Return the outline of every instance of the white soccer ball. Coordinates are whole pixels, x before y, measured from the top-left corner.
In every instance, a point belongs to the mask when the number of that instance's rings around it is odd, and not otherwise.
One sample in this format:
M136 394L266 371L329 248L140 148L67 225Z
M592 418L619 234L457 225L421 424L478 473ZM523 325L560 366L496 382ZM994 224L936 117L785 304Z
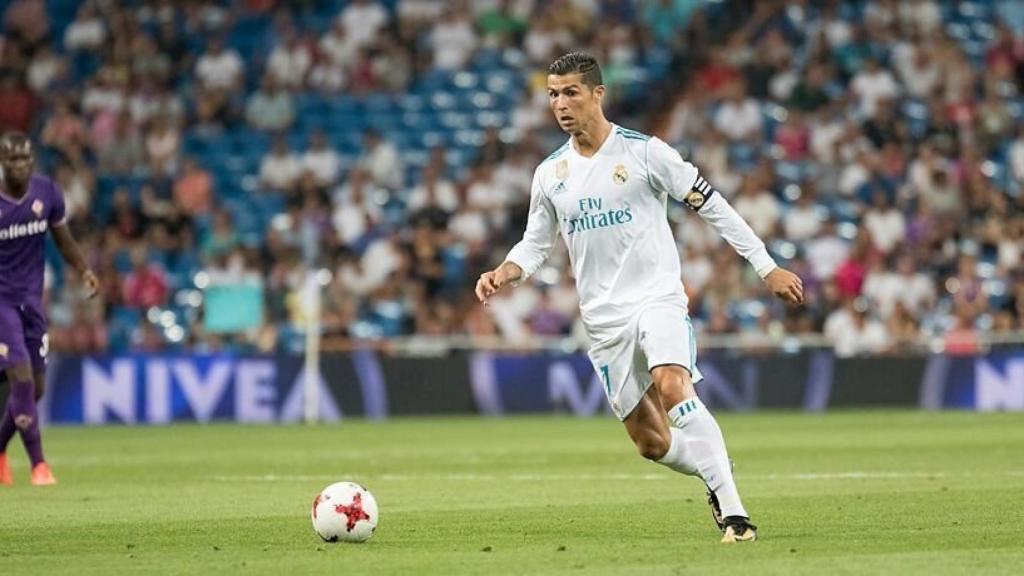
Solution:
M364 486L351 482L338 482L328 486L319 493L313 502L311 517L314 530L326 542L344 541L349 542L364 542L372 536L378 523L378 507L374 497Z

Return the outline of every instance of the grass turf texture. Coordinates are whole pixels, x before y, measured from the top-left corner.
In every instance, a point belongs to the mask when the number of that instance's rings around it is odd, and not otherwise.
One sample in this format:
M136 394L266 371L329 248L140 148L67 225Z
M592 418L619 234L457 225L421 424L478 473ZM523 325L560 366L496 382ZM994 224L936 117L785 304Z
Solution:
M621 426L611 418L410 419L313 427L182 426L143 428L46 429L46 448L61 484L51 488L31 488L21 445L10 450L17 485L0 489L0 566L4 573L186 573L521 574L842 573L1016 573L1024 563L1018 507L1024 500L1024 414L870 412L866 413L724 415L720 419L736 462L739 486L760 530L756 544L720 545L699 483L637 457ZM310 528L310 503L320 488L342 478L364 482L375 494L383 514L375 538L363 545L322 543Z

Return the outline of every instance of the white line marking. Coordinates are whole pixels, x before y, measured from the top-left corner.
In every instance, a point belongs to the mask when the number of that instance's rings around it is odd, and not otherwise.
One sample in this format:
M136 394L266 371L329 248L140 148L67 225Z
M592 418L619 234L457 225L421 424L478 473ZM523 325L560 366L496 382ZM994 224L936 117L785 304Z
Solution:
M217 475L206 477L210 480L221 482L293 482L331 480L349 476L367 480L391 482L428 481L469 481L473 482L518 481L524 482L561 481L622 480L635 481L661 481L678 479L678 475L666 472L657 474L550 474L542 473L499 475L485 474L368 474L298 475L280 474L252 475ZM788 481L826 481L856 479L875 480L918 478L972 478L980 475L968 472L921 472L899 471L848 471L844 472L818 472L783 474L737 474L737 478L745 480ZM1024 476L1024 471L1005 471L1002 475L1015 477ZM983 474L990 477L995 474Z

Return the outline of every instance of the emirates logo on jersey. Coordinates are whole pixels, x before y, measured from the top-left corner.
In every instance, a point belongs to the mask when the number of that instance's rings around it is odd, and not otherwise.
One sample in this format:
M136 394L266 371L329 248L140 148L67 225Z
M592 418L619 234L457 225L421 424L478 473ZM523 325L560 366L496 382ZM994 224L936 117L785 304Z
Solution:
M620 164L616 166L612 176L613 182L619 185L625 184L628 179L628 173L624 165Z
M41 217L44 207L43 202L37 199L33 203L31 207L32 212L38 217Z

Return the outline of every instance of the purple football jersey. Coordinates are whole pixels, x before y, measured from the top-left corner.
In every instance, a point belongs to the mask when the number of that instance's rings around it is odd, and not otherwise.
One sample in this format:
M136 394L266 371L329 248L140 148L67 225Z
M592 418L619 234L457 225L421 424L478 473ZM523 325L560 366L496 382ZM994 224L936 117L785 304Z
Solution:
M28 185L26 194L19 199L14 198L0 185L0 303L19 305L31 304L38 305L42 299L44 275L44 258L45 236L50 227L65 223L65 206L62 194L55 182L44 176L33 174Z

